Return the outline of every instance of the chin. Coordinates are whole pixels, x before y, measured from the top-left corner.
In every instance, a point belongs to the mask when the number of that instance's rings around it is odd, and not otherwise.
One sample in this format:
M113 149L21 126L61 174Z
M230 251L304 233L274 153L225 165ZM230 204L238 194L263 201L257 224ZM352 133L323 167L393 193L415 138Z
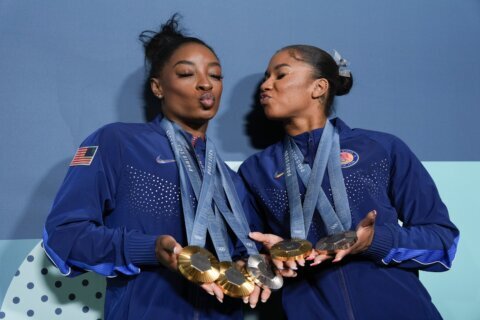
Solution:
M269 108L264 108L264 112L267 119L272 120L282 120L284 117L280 114L273 112L275 111Z
M205 113L207 112L203 112L200 114L198 114L190 118L190 121L200 124L207 122L214 118L216 114L216 112L211 112Z

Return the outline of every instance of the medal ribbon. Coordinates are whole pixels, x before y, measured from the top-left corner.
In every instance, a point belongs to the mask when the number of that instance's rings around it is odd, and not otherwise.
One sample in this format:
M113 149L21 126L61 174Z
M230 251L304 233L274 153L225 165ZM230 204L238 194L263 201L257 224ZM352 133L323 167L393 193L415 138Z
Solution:
M222 215L235 234L245 247L249 255L259 254L257 248L252 240L247 237L250 230L244 211L234 185L233 181L225 164L217 154L216 159L216 165L219 173L215 174L215 193L213 194L215 214L210 213L209 218L210 223L208 229L218 252L216 243L226 243L225 239L228 239L228 235L224 221L221 217ZM222 261L231 261L231 257L226 255L221 256L217 253ZM201 162L197 157L197 160L201 168ZM228 203L230 203L231 209L229 208ZM208 145L209 140L206 141Z
M211 238L218 256L222 261L226 260L231 261L226 242L226 229L222 220L219 221L212 209L212 201L214 190L214 185L216 170L216 153L213 144L207 138L206 149L206 163L202 180L200 169L202 169L201 162L194 159L189 151L190 147L187 136L179 128L164 117L161 122L161 126L165 131L172 147L179 170L182 209L183 209L188 241L189 245L205 246L207 229L210 231ZM197 199L197 207L195 215L193 215L193 205L190 200L187 185L189 180ZM197 162L199 167L193 166Z
M250 229L243 207L236 191L235 186L226 164L217 155L217 165L220 173L217 177L216 189L217 191L214 196L215 202L223 216L237 237L245 247L249 255L258 255L259 253L257 248L253 240L249 239L248 236ZM225 200L229 202L231 209L229 208ZM226 200L224 195L226 195Z
M292 203L290 211L291 213L291 224L296 223L295 227L300 229L300 220L295 216L303 215L303 220L305 231L305 237L308 233L315 208L317 209L327 229L328 235L342 232L349 229L351 225L351 217L350 210L339 159L340 149L339 136L338 132L329 121L327 121L315 156L314 164L312 169L306 164L303 163L304 157L292 138L287 136L284 142L285 156L291 157L288 162L290 168L290 172L294 172L293 163L295 163L297 173L300 178L306 187L306 191L303 208L300 205L300 194L296 175L291 174L290 177L286 174L287 191L289 199L289 205ZM321 186L321 185L327 166L333 195L336 213ZM290 198L297 198L291 202Z

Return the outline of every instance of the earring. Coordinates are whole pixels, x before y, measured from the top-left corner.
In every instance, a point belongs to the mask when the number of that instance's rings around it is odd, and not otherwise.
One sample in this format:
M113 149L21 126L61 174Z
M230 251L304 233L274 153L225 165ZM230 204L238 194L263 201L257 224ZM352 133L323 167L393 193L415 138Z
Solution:
M155 95L157 96L157 98L161 99L164 97L160 94Z

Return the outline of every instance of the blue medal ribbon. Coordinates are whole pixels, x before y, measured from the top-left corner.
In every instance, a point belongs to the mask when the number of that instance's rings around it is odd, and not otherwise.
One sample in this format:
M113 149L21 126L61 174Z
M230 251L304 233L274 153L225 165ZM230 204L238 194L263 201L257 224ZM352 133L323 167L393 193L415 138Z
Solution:
M191 237L193 228L194 218L195 220L193 206L189 198L189 194L187 182L188 180L187 175L187 171L194 171L192 164L181 160L180 151L179 149L182 149L182 146L177 143L176 134L173 126L171 122L165 118L163 118L160 125L165 132L172 148L178 169L180 183L181 201L184 217L186 229L187 238L187 242L190 244L192 240Z
M304 158L300 150L291 137L287 136L284 140L284 154L286 170L285 176L289 201L291 228L291 237L305 239L309 231L315 208L317 209L327 229L328 235L339 233L349 229L351 225L351 217L347 194L342 175L339 157L340 151L339 136L338 132L329 121L327 121L316 153L312 169L308 165L303 163ZM327 168L328 170L336 212L321 187L324 175ZM300 193L298 185L297 174L300 178L306 187L306 192L303 207L301 204ZM297 232L303 227L303 233Z
M227 243L228 235L225 221L229 224L230 228L244 245L250 255L259 253L255 243L248 238L249 228L245 214L231 177L225 164L218 156L211 140L207 138L205 168L191 147L188 136L175 125L164 119L166 123L161 125L165 131L173 130L175 139L171 139L167 132L171 145L174 140L182 167L186 168L183 176L187 176L198 200L197 208L193 223L187 223L193 227L186 232L192 235L190 245L205 246L207 225L218 258L222 261L231 261ZM181 187L182 199L182 206L188 208L192 205L183 206L184 199L188 201L188 193L184 193L186 189ZM193 167L194 162L198 164L198 169ZM181 180L181 186L187 184ZM185 220L189 219L189 215L185 215ZM203 173L203 182L200 174ZM228 207L229 202L232 209ZM214 202L212 207L212 197ZM217 168L220 173L216 172Z
M217 176L217 155L213 143L207 137L206 148L205 167L202 163L191 146L188 137L178 126L163 118L161 124L166 132L171 144L176 146L177 151L172 147L179 167L186 168L186 174L180 174L180 179L182 202L186 224L189 245L195 245L205 247L207 228L209 232L218 257L222 261L231 261L231 257L229 253L227 240L228 236L225 224L217 207L212 205L212 201L217 188L216 184ZM192 217L193 207L189 199L187 188L181 187L189 181L197 199L197 209L194 217ZM167 133L171 131L175 132L173 136ZM189 202L185 206L184 202ZM185 209L190 210L186 213Z
M236 191L235 186L225 163L217 155L217 165L220 175L217 175L217 180L216 187L217 191L214 196L214 200L220 211L232 230L245 247L249 255L258 255L259 253L255 244L248 236L250 229L243 207ZM226 199L230 205L231 211L226 202L224 195L226 195Z

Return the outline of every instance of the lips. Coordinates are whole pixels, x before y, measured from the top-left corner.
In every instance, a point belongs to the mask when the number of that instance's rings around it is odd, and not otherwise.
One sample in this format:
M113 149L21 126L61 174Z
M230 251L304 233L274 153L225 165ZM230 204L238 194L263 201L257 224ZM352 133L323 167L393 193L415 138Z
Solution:
M261 93L260 96L260 102L261 104L265 104L268 103L271 98L268 94L264 93Z
M209 108L213 107L216 99L215 100L215 96L211 93L205 93L201 95L199 100L202 106Z

